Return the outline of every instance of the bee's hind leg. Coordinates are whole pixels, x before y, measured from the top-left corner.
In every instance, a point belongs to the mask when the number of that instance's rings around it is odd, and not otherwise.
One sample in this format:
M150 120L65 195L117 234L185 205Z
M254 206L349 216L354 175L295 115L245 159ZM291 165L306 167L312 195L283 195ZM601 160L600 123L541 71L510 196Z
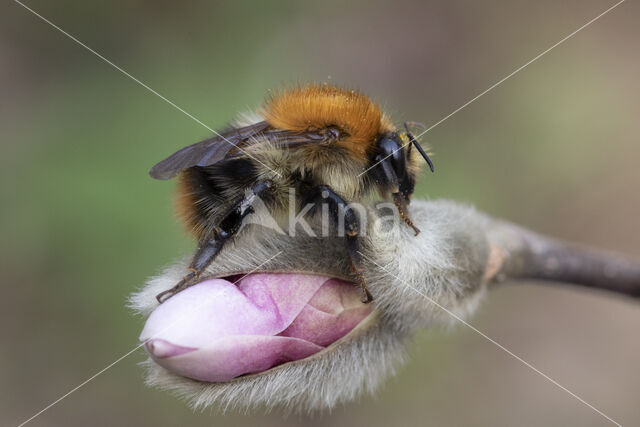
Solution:
M344 215L344 221L346 245L347 252L349 256L352 269L358 279L358 283L363 293L362 302L367 303L373 301L373 297L368 289L364 273L361 254L359 237L360 233L360 221L355 211L336 193L328 186L324 185L320 185L312 188L307 197L307 201L317 205L325 202L329 204L329 211L332 216L334 226L340 225L339 217L340 213Z
M173 287L158 294L155 299L160 303L188 287L194 284L201 274L209 265L223 248L224 244L236 234L239 230L245 217L254 212L253 204L256 199L264 195L271 190L274 184L271 180L266 179L257 182L252 188L248 190L243 198L233 205L217 226L216 226L200 240L197 250L188 268L189 273Z
M219 229L215 229L212 234L213 236L201 240L199 244L196 252L188 268L189 273L184 276L175 286L156 295L156 298L160 304L172 296L192 285L198 278L202 272L213 260L223 247L225 242L229 239L230 235Z

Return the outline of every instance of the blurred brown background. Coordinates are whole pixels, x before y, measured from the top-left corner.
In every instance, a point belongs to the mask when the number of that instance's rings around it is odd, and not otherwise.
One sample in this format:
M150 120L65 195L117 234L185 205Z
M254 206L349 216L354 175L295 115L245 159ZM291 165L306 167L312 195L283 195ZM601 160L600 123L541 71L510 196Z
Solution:
M208 136L209 132L10 0L0 5L1 270L0 325L0 424L15 426L134 347L143 322L124 307L127 295L161 267L194 247L173 218L170 202L174 183L153 182L146 174L151 165L178 148ZM324 81L359 88L381 102L396 120L416 120L432 124L606 9L614 1L469 1L312 3L284 2L98 2L29 0L28 5L212 127L220 128L238 112L259 104L267 89L291 82ZM476 204L480 209L552 235L640 256L640 169L639 2L628 1L427 134L424 138L434 149L437 174L424 177L418 195L430 198L446 197ZM407 365L375 395L314 418L193 412L168 394L143 386L139 350L28 424L33 426L130 425L248 426L263 425L539 425L606 426L608 421L462 325L450 331L425 331L416 336ZM522 284L493 291L471 323L624 425L640 425L640 374L638 370L640 307L633 301L578 289Z

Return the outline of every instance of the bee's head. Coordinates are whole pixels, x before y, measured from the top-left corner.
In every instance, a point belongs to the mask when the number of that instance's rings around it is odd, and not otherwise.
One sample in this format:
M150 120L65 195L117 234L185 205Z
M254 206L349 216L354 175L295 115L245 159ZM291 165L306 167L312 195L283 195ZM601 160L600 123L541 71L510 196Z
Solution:
M411 154L411 150L414 145L416 149L426 161L431 171L435 171L431 160L412 133L410 129L410 125L416 125L425 126L416 122L407 122L404 124L405 132L402 136L398 132L392 131L388 131L378 134L375 145L376 147L372 160L375 166L380 166L384 175L389 179L394 178L389 176L392 170L395 174L395 178L401 181L408 171L407 165Z
M384 190L396 195L402 195L403 203L408 203L410 197L413 192L419 167L418 159L411 150L414 145L427 161L433 172L433 165L409 130L408 125L405 124L406 133L402 134L391 130L379 134L376 139L374 155L370 158L371 164L369 168L374 179Z

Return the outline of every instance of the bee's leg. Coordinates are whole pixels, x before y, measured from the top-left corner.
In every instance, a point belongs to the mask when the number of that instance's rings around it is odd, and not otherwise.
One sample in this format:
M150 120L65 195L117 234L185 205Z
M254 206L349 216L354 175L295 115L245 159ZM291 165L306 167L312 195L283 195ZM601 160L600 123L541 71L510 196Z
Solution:
M188 268L189 273L184 276L175 286L156 295L156 298L160 304L167 299L193 284L194 280L197 280L202 271L209 265L222 248L229 235L218 229L212 232L211 237L205 238L200 241L196 252Z
M260 181L247 191L244 197L232 206L232 207L219 223L205 237L200 240L197 250L188 268L189 273L173 287L157 295L156 299L161 303L172 296L189 286L193 285L200 275L214 259L223 247L225 243L235 235L240 228L245 217L254 212L253 204L256 199L262 196L273 187L273 181L266 179Z
M352 270L356 275L363 294L362 303L367 303L372 302L373 298L367 286L361 259L359 238L360 230L360 221L355 211L337 194L328 186L323 185L313 187L307 197L307 201L317 204L320 204L325 202L329 204L329 211L332 216L334 226L339 225L339 214L344 213L344 221L346 245L348 255L350 259Z
M405 172L404 180L399 182L396 172L394 170L391 157L388 156L384 157L380 155L376 158L381 168L381 172L378 173L378 178L386 184L386 188L391 192L395 206L397 207L400 217L407 225L413 229L416 236L421 232L414 224L409 215L408 208L409 196L413 191L414 182L406 182L410 179Z
M358 278L358 283L361 288L363 294L362 301L364 304L373 301L373 297L368 289L365 276L364 275L364 268L362 267L362 263L359 240L357 235L351 236L347 235L346 237L347 251L349 255L352 269Z
M420 229L416 227L409 215L407 199L399 192L395 192L397 193L392 193L394 203L398 210L400 217L408 226L412 228L416 236L420 233Z

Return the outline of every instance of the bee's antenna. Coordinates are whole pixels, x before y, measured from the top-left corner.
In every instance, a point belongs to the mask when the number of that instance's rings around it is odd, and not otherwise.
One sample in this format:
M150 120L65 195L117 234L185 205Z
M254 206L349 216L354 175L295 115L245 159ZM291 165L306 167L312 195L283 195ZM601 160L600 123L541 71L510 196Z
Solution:
M431 160L410 131L408 126L414 126L416 125L425 128L427 127L423 124L418 122L405 122L404 125L406 132L411 144L416 146L416 148L426 161L429 166L432 173L434 172L434 166Z

